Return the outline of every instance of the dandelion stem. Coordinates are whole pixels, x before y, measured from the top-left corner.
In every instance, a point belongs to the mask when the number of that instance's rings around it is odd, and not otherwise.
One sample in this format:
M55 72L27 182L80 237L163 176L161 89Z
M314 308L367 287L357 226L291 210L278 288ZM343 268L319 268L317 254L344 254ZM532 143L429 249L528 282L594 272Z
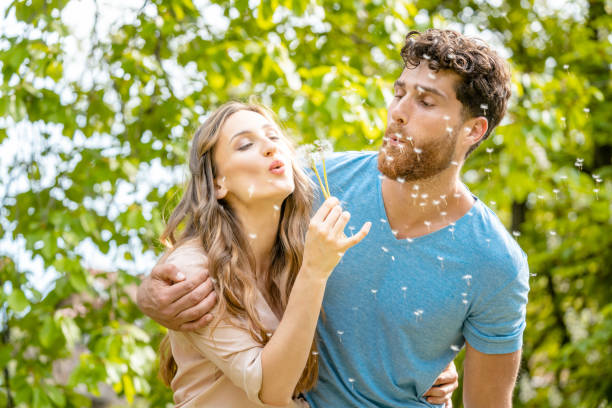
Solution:
M325 199L329 198L327 191L324 186L316 166L314 159L313 159L311 163L311 166L314 171L316 175Z
M325 184L327 194L327 198L331 196L330 190L328 184L326 169L325 163L325 159L323 153L321 153L321 157L322 161L323 172Z

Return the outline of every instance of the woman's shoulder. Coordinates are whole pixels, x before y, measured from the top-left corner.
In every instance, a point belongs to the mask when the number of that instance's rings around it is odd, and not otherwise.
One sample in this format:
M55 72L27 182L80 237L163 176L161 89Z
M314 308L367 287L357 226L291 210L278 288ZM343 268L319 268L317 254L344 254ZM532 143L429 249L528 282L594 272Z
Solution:
M192 239L179 244L175 247L168 250L162 257L159 262L162 264L172 264L180 268L201 267L206 267L207 258L206 253L201 243L196 239Z

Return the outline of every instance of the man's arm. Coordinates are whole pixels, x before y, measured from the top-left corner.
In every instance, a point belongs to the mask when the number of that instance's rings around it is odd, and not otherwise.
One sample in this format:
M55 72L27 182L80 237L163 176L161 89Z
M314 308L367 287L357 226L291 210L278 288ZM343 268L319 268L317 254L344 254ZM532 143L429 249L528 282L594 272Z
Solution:
M212 319L210 313L216 301L216 297L211 280L208 276L207 269L203 268L197 273L192 273L187 280L175 265L169 264L158 264L153 269L150 275L145 277L138 288L137 297L137 304L142 312L163 326L176 331L190 331L205 327Z
M520 363L521 351L505 354L484 354L471 347L466 341L466 353L463 367L464 371L463 390L463 403L466 408L511 408L513 390L516 380Z

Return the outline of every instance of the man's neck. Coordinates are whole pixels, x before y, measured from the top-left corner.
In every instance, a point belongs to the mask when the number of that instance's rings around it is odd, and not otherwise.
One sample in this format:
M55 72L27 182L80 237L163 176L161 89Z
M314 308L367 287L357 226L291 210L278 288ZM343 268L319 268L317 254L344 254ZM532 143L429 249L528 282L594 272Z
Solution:
M390 226L396 238L401 239L419 237L443 228L465 215L473 205L474 199L459 178L460 167L452 166L434 177L427 179L408 182L400 182L384 177L382 183L382 194L385 209Z

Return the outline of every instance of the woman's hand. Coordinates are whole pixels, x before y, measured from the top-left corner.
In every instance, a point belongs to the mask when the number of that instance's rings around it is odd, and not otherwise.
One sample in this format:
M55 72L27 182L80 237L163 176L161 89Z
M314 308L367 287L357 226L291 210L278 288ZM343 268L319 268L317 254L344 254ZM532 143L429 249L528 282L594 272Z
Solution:
M350 214L342 210L338 198L330 197L323 204L311 220L306 239L303 262L303 266L313 277L326 280L347 250L361 241L369 233L371 222L366 222L358 233L348 238L344 233L344 229L350 219Z

